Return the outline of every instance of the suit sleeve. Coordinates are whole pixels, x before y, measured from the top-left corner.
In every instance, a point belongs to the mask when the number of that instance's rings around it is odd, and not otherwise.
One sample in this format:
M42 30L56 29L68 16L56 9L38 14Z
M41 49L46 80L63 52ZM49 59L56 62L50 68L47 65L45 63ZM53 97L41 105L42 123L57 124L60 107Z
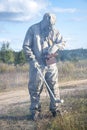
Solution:
M25 55L28 61L29 60L30 61L31 60L35 60L35 55L34 55L32 50L33 46L33 33L31 28L30 27L26 34L23 44L23 48Z
M64 42L63 38L59 32L57 32L56 37L55 43L58 45L59 50L64 49L65 45L65 40Z

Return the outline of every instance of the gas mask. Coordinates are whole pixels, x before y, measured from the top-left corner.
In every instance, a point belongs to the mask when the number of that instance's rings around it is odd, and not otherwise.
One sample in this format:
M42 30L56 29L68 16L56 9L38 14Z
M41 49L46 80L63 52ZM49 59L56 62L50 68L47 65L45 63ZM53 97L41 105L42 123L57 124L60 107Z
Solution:
M50 13L46 13L43 17L43 21L45 26L50 28L54 27L52 26L55 25L56 20L56 16L55 15Z

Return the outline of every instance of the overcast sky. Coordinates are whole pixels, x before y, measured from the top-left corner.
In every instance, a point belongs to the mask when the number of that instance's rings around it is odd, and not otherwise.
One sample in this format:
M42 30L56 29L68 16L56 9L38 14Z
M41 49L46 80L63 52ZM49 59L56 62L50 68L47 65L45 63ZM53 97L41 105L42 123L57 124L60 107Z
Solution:
M72 49L83 48L87 48L87 0L46 0L47 1L43 0L0 0L0 44L4 41L9 41L10 43L10 47L15 50L18 51L22 49L23 39L24 41L25 34L27 30L31 25L36 23L42 20L44 13L49 12L56 14L57 19L56 24L57 29L58 29L63 36L66 41L67 41L65 49Z

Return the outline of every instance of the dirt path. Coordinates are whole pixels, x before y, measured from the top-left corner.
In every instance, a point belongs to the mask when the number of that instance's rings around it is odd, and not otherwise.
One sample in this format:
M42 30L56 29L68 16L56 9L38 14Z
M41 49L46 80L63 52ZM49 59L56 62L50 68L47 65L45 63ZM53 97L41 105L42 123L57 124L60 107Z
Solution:
M0 95L0 112L2 112L2 109L5 109L5 107L9 107L9 105L14 104L22 103L25 102L29 102L29 98L28 89L26 88L19 88L5 92L1 92ZM60 91L61 94L65 94L69 91L75 91L77 89L79 90L84 89L84 90L87 89L86 84L87 84L87 78L86 80L72 81L58 84L60 85L58 86L63 86L61 87L67 86L67 87L68 88L65 88L61 90ZM71 86L71 87L68 87L69 86ZM80 87L79 85L80 83ZM82 87L81 85L82 83ZM83 85L84 83L85 85ZM73 88L72 86L74 86ZM77 84L77 87L76 86Z

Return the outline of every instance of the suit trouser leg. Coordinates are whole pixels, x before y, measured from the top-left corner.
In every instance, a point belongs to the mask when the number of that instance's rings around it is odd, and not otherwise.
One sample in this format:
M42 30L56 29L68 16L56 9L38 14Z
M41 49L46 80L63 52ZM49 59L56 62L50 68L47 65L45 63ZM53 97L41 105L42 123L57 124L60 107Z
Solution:
M41 92L40 91L43 84L43 82L40 76L35 68L32 68L30 71L29 79L28 90L29 88L30 99L31 103L30 108L31 113L34 113L37 109L39 112L40 106L40 94Z
M48 67L45 78L46 78L46 80L51 90L56 98L60 98L59 93L58 80L58 69L56 65L50 65L52 66ZM50 100L50 109L51 111L55 111L57 106L57 105L54 100L50 93L49 92Z

